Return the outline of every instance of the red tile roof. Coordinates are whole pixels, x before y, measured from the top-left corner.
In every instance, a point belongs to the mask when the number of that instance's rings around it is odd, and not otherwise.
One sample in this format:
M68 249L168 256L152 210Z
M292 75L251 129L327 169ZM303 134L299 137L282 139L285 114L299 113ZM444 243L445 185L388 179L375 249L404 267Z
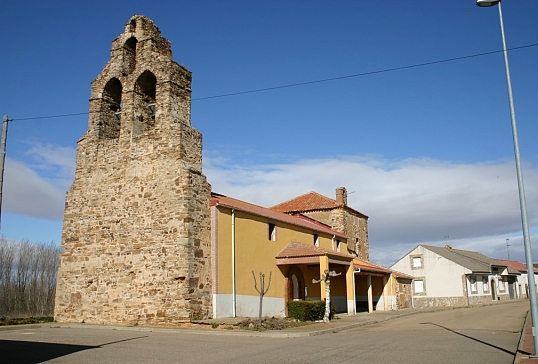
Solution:
M354 257L346 253L338 252L328 249L316 246L312 244L308 244L294 241L278 253L275 258L279 259L286 258L314 257L327 255L329 256L346 258L352 260Z
M313 191L308 193L307 193L290 200L286 201L271 207L272 210L286 213L314 211L319 210L330 210L338 208L344 208L354 212L366 218L367 216L357 211L342 203L339 203L335 200L322 195Z
M317 221L304 216L292 216L266 208L243 201L222 195L212 193L211 206L223 206L243 211L262 216L274 221L279 221L287 223L309 229L313 231L320 232L332 235L342 239L347 239L346 235L333 230L328 226Z
M520 272L527 272L527 268L526 264L516 261L508 260L494 259L497 261L507 266ZM533 267L534 268L534 272L538 273L538 269Z
M331 209L343 206L343 204L338 204L337 201L312 191L312 192L307 193L290 200L280 203L270 208L273 210L283 212L292 212L307 211L325 209Z
M316 257L326 255L333 257L337 257L346 258L353 261L354 268L359 268L363 271L368 272L374 272L390 274L393 273L398 277L412 279L413 277L381 266L370 262L359 259L351 255L345 253L339 252L309 244L298 242L292 242L285 248L278 253L275 258L279 259L292 258L301 258Z
M388 273L392 273L392 270L389 269L367 261L358 258L354 258L354 267L359 268L362 270L366 271L377 272Z

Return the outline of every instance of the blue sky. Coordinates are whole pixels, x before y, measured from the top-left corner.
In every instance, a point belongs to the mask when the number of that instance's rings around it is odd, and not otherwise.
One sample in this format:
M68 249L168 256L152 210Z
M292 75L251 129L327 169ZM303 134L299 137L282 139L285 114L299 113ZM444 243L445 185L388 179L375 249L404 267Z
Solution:
M1 234L8 238L60 243L64 195L73 178L76 143L86 129L90 85L108 61L111 44L134 13L149 16L172 43L174 59L193 72L192 123L204 136L204 172L215 191L267 207L313 190L332 198L340 185L348 188L350 205L369 216L371 258L375 262L389 266L419 243L450 244L456 248L476 250L493 257L507 258L506 239L510 239L510 259L524 260L509 109L502 53L467 57L502 50L497 8L478 8L473 1L291 1L86 1L21 1L1 3L0 114L10 117L4 185ZM503 9L508 47L509 54L531 232L538 232L538 45L538 2L534 0L504 0ZM67 114L83 114L69 117L27 120L31 118ZM336 80L282 88L278 87L342 77ZM268 88L277 88L261 92L241 93ZM538 249L533 249L534 261L538 261ZM459 58L451 62L430 63Z

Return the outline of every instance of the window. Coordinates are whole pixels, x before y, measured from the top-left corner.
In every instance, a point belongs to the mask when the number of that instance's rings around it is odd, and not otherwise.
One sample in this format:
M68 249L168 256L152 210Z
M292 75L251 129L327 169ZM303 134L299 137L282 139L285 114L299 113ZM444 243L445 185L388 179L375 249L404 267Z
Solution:
M470 283L470 287L471 293L478 293L477 284L476 276L470 276L469 279Z
M313 241L315 246L319 246L319 235L317 234L313 234Z
M268 240L272 241L276 241L276 224L272 223L268 223Z
M339 252L341 251L341 244L340 240L336 240L336 251Z
M412 255L414 256L410 256L411 262L411 269L422 269L423 267L423 256L421 255Z
M499 278L498 283L498 287L499 291L505 291L506 289L504 278Z
M489 292L489 285L487 276L483 276L482 279L483 288L483 292Z
M416 280L414 280L414 293L417 294L423 294L425 293L424 280L420 279Z

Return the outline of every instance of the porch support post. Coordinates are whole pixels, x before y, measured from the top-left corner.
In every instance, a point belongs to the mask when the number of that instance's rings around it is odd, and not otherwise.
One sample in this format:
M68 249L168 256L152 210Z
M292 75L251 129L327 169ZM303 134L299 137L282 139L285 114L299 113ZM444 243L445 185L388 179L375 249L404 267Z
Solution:
M321 289L320 296L321 300L325 300L327 298L326 295L326 285L323 279L321 279L325 274L325 270L329 271L329 259L327 255L326 255L318 257L320 258L320 262L319 266L320 270L320 280L321 278L320 285L320 291Z
M383 295L384 307L384 311L388 311L388 303L387 286L387 277L385 274L383 277Z
M368 297L368 312L371 313L373 312L373 303L372 284L372 280L371 275L367 275L367 279Z
M354 274L354 270L353 261L351 261L346 271L346 285L347 307L347 311L348 315L353 315L355 314L354 309Z

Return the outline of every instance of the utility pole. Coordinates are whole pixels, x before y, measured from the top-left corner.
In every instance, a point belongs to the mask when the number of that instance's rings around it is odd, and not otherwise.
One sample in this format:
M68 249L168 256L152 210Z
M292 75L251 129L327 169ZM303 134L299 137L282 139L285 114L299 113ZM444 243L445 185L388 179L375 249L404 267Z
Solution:
M506 244L507 250L508 260L510 260L510 254L509 247L510 245L508 243L510 239L508 237L506 240Z
M8 126L8 116L4 114L2 124L2 129L0 149L0 227L1 225L1 218L2 200L3 182L4 168L6 149L7 134Z

